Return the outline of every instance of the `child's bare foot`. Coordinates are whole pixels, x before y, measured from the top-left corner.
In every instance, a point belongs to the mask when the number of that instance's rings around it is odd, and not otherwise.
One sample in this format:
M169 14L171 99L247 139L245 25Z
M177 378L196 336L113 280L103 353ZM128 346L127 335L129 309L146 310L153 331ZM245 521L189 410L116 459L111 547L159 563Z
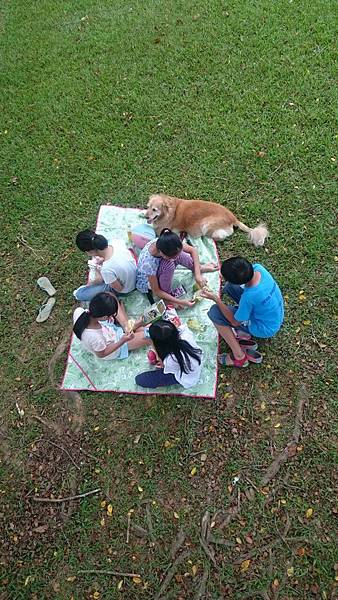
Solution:
M214 272L219 270L219 265L215 263L211 262L208 263L202 264L201 263L200 268L201 272Z

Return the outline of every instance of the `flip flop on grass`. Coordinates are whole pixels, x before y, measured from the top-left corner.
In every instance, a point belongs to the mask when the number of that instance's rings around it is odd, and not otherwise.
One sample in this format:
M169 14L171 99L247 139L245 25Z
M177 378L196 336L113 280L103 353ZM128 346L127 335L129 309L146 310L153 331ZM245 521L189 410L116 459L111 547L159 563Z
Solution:
M40 277L37 281L37 285L43 290L46 291L49 296L53 296L56 292L56 290L53 286L48 278L43 276L44 277Z
M50 296L41 306L38 315L36 319L36 322L41 323L47 320L48 319L55 304L56 300L55 298L51 297Z

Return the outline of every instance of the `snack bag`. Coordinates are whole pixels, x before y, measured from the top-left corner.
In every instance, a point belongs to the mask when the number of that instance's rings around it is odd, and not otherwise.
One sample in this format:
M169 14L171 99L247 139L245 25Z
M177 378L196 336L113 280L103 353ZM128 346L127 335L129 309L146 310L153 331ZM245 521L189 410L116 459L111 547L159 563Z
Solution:
M181 321L175 309L172 305L168 305L166 310L163 316L163 319L172 322L176 327L180 327L181 325Z
M144 311L143 316L143 320L145 324L153 323L154 322L162 318L166 310L166 306L163 300L161 300L156 303L152 305Z

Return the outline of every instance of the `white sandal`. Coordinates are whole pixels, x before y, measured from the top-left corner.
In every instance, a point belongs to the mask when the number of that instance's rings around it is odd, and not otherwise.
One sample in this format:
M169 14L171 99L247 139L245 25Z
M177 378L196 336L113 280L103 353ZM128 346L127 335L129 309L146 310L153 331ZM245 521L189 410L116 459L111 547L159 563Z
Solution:
M56 292L56 290L47 277L40 277L36 282L39 287L44 291L46 291L49 296L53 296Z
M38 315L36 319L36 322L41 323L47 320L49 317L55 304L56 300L55 298L51 297L50 296L41 306Z

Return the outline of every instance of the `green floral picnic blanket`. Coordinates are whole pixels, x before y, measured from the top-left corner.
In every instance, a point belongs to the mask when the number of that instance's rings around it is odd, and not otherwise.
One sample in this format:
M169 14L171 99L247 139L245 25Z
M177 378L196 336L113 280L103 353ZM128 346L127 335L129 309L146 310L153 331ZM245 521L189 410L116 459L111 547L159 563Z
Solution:
M208 317L207 312L211 304L209 300L204 299L191 308L179 311L180 319L190 325L196 340L203 350L203 366L199 383L192 388L186 390L178 385L153 390L140 388L135 383L135 376L139 373L154 368L149 365L146 348L131 352L125 360L104 361L83 349L78 339L73 335L70 346L61 389L71 390L110 391L134 394L141 393L181 395L214 398L215 394L217 378L217 362L218 340L217 332ZM140 210L110 205L102 205L99 212L96 231L109 239L117 238L122 239L129 245L127 232L134 226L145 223ZM148 299L138 291L134 291L123 298L128 315L132 318L138 318L149 305ZM192 242L198 249L201 262L218 262L217 250L212 240L205 238L191 238ZM184 283L188 297L192 297L194 280L192 272L179 266L175 272L175 286ZM217 293L219 288L219 272L205 274L208 281L208 286Z

